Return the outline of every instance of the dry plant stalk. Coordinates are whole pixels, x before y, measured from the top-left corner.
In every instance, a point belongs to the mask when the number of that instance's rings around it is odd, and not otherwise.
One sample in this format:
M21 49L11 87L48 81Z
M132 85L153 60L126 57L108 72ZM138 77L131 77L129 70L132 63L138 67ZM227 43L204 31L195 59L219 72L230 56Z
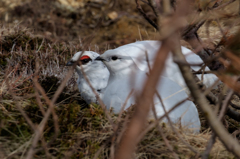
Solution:
M196 89L196 92L192 92L195 99L203 109L205 114L207 113L207 119L209 119L211 125L215 125L217 118L211 117L211 110L205 107L209 105L202 106L207 103L204 96L208 94L211 88L207 89L203 94L196 94L200 92L195 85L191 85L194 83L193 78L189 76L189 71L187 63L182 59L178 48L179 45L176 30L182 29L187 24L184 16L174 15L165 19L166 25L163 25L160 29L162 33L163 45L159 52L153 68L154 73L150 74L150 76L139 99L137 109L131 122L127 127L123 126L122 130L119 135L118 131L120 126L120 119L123 112L123 107L117 118L117 123L115 124L109 116L108 111L104 112L113 128L113 134L109 137L105 143L103 143L93 158L97 158L102 150L111 143L110 157L116 157L114 153L115 145L118 145L120 138L121 140L119 150L117 153L117 158L125 158L130 157L135 148L136 144L141 140L146 133L156 125L166 145L176 159L178 154L174 150L158 124L164 117L168 117L169 113L176 108L187 99L184 100L175 106L158 119L156 117L156 113L153 106L153 111L155 115L155 119L154 123L148 125L144 131L142 131L143 123L145 123L147 114L150 109L150 105L149 105L155 90L152 89L158 80L161 71L165 61L168 50L173 49L173 51L177 56L176 60L187 81L186 83L190 85L192 91ZM18 103L16 105L20 112L27 122L30 127L34 132L33 137L28 141L31 145L26 158L33 158L37 150L35 149L39 141L41 141L41 145L47 157L52 158L48 151L49 145L56 137L59 131L58 118L54 109L55 103L58 96L62 91L67 81L73 71L74 66L70 71L65 79L61 84L54 96L54 97L51 101L37 80L37 76L34 76L35 91L36 91L34 95L40 110L44 117L39 125L35 125L27 115ZM212 127L214 131L202 157L207 159L213 145L217 136L220 138L226 146L231 151L239 158L239 153L236 152L239 147L235 140L234 144L236 148L230 146L232 139L228 133L226 137L223 135L227 133L218 120L217 123L221 127L215 126ZM223 103L222 100L217 103L222 103L222 109L219 118L222 118L226 110L227 114L235 113L236 119L240 122L240 115L233 111L228 106L234 104L229 101L234 92L232 90L227 96ZM52 113L53 117L55 134L52 140L47 143L43 137L44 129ZM204 47L201 42L201 39L187 39L194 49L201 51ZM204 24L205 20L198 17L194 26L187 31L195 32ZM69 157L78 150L77 146L82 143L80 138L67 152L65 157ZM230 51L226 56L232 60L232 64L238 68L239 59L234 57ZM231 86L237 91L239 91L238 85L234 79L225 77L219 78L223 79L233 81ZM218 10L235 1L236 0L230 0L230 1L216 6L213 10ZM158 13L154 7L151 0L144 1L142 2L149 4L155 15L159 17ZM19 86L14 84L11 88L9 85L10 91L16 102L20 100L11 90ZM46 111L45 111L41 102L40 94L49 106ZM186 143L187 147L197 154L199 154L198 149L196 150ZM166 14L171 8L168 4L164 3ZM175 45L177 49L169 47L170 39ZM212 73L211 71L203 72L205 66L197 73ZM90 87L92 88L90 83L86 77L83 70L83 74ZM139 0L136 0L139 10L143 11L140 5L138 4ZM21 76L14 81L15 84L20 80ZM239 134L239 131L235 131L233 135ZM14 51L15 45L14 43L11 53ZM122 133L127 129L126 134ZM127 119L123 124L127 124ZM180 140L185 140L180 136ZM101 105L104 110L104 106L102 103ZM42 45L42 43L38 50L39 51ZM154 28L158 28L157 24ZM144 16L147 14L141 13ZM183 7L186 8L187 4ZM0 151L0 157L1 155L1 149ZM224 31L220 28L222 32ZM213 58L209 60L212 61ZM17 70L17 65L15 70ZM145 17L148 21L147 17Z
M52 111L53 113L54 109L54 104L65 86L68 80L71 76L73 72L76 65L76 63L70 70L64 79L61 84L58 88L52 99L49 104L49 107L46 112L44 116L44 117L41 122L36 128L34 136L32 143L32 145L27 154L27 155L26 159L31 159L33 156L35 152L34 151L36 150L34 150L40 138L42 137L44 128L47 122L49 117L50 117ZM54 122L59 122L57 121ZM56 120L56 118L54 119ZM44 95L44 92L43 93Z
M165 61L168 55L169 49L166 45L167 42L163 42L163 44L159 50L154 63L153 68L146 83L140 96L138 97L136 109L126 131L120 143L119 149L117 151L116 157L117 159L124 158L126 159L131 158L133 152L137 143L137 138L142 130L143 128L143 123L145 123L151 106L148 104L152 102L153 95L155 94L155 88L159 80L160 75L164 67Z
M127 158L125 159L131 158L133 152L134 152L137 142L137 138L140 134L143 128L143 123L145 123L150 109L150 103L152 103L152 100L155 93L155 88L159 80L160 76L165 64L165 61L168 55L169 50L170 52L171 41L174 37L172 34L174 33L185 24L185 20L183 17L176 15L170 18L168 17L171 13L170 1L163 1L164 5L163 6L164 15L167 17L162 17L161 20L167 25L162 25L162 27L160 33L164 33L162 36L162 45L158 52L152 69L140 95L137 101L137 106L132 119L131 120L126 131L125 135L122 139L120 144L119 149L117 152L116 158ZM175 25L170 25L172 21L178 23Z
M200 93L195 82L188 66L181 63L181 62L186 63L186 61L184 57L181 53L180 45L179 41L179 37L174 35L175 33L177 36L176 29L186 26L185 19L186 12L182 10L187 7L187 1L182 3L186 6L180 5L172 19L160 19L166 22L171 25L161 25L160 31L162 34L163 46L164 48L164 43L166 39L171 39L172 46L174 46L172 50L176 59L180 61L178 64L187 84L188 87L192 87L190 90L195 100L201 107L204 111L205 114L207 114L207 118L213 130L217 134L213 134L212 138L212 142L209 143L208 148L210 149L215 141L215 137L218 136L227 148L229 150L239 157L240 153L238 152L236 147L239 147L238 143L232 139L230 135L226 131L223 127L221 123L217 120L216 116L212 117L212 112L209 108L204 95ZM128 128L124 137L121 142L121 144L117 153L117 158L130 158L134 150L137 143L135 139L135 136L139 135L139 131L144 127L140 125L140 122L144 123L144 121L149 110L148 104L152 102L149 99L151 99L154 93L146 88L146 86L153 86L155 83L150 84L153 77L154 76L150 76L146 83L142 93L138 102L139 106L136 111L133 118L128 126ZM228 95L227 99L224 102L219 118L221 119L225 111L230 99L233 94L232 90ZM194 45L194 48L202 50L203 48L199 39L194 38L189 40L190 44ZM164 5L165 13L169 13L169 5L163 1ZM199 23L194 29L193 33L197 31L199 27L203 25L205 21ZM137 7L143 15L146 15L142 11L141 7L139 5L137 0L136 1ZM218 9L224 6L233 2L231 1L221 6L217 6L217 10ZM204 157L208 156L209 152L206 151ZM232 141L236 148L231 146ZM175 22L179 25L173 25L171 24ZM156 29L156 26L150 22L148 23L152 24ZM144 16L146 20L148 20L148 17ZM143 93L148 92L148 95ZM143 109L145 113L141 112ZM144 98L150 97L147 99ZM206 56L202 58L206 58Z
M205 116L209 123L212 129L223 143L229 151L230 151L239 158L240 156L240 146L236 140L232 138L230 134L229 134L221 123L217 118L216 114L212 111L205 97L200 91L197 85L194 80L193 76L189 70L190 68L187 66L182 65L178 64L179 67L186 83L196 103L200 106L202 111L204 112ZM179 42L177 37L172 43L174 47L172 51L176 59L183 61L187 61L186 60L184 56L181 51L180 43Z
M230 134L226 131L224 127L218 119L217 121L217 117L216 115L211 109L205 97L200 91L197 85L194 80L193 76L189 71L189 67L187 66L183 66L178 64L186 83L194 99L198 105L199 105L206 116L207 119L212 129L223 143L229 151L230 151L238 157L240 157L240 150L239 152L240 146L236 140L232 138ZM175 42L174 45L179 47L172 51L175 57L179 59L184 61L185 59L181 52L180 45L178 42Z

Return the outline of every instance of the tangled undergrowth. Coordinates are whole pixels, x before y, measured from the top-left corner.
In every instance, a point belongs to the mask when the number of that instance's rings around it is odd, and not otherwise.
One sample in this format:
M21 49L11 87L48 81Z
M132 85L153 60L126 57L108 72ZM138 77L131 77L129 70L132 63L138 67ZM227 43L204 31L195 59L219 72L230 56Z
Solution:
M12 31L2 27L4 35L1 38L1 46L0 103L0 158L24 158L32 142L34 132L24 118L20 110L22 109L34 124L39 124L44 117L44 114L49 106L42 96L38 95L34 86L33 77L37 76L38 80L48 97L52 98L58 87L68 71L65 64L75 51L82 49L82 45L73 47L72 45L64 43L54 43L49 40L33 36L29 30L16 27ZM43 137L36 147L36 153L34 158L65 158L69 157L74 158L93 158L97 153L99 158L111 158L110 150L116 148L123 127L124 121L127 121L128 113L125 112L120 119L119 126L116 134L111 124L106 117L102 108L97 105L88 105L83 101L79 95L75 85L76 75L73 75L60 95L55 105L55 111L58 118L59 130L57 137L53 116L49 119L44 129ZM183 139L200 153L203 152L208 141L211 136L207 126L202 119L203 130L201 134L194 134L186 133L180 129L178 131L181 136L181 139L168 127L164 123L160 125L170 144L174 147L174 151L182 158L192 158L196 156L182 140ZM135 156L138 158L173 158L172 153L165 145L162 137L156 128L152 128L144 137L138 145ZM211 152L211 158L234 158L224 147L220 141L217 141ZM117 115L111 114L111 118L114 124L118 123L118 119ZM39 61L39 73L35 76L36 66L36 61ZM148 125L152 124L149 121Z
M84 1L84 7L80 5L75 8L75 1L53 0L36 1L22 0L26 3L12 7L4 7L8 1L0 2L3 7L0 6L0 19L9 23L9 25L0 25L0 78L0 158L25 158L28 151L34 138L34 131L28 121L23 117L23 111L35 125L40 124L49 105L43 96L37 93L33 78L37 76L37 81L46 93L51 100L70 68L65 67L66 62L76 52L82 50L92 50L101 53L108 48L112 48L117 46L135 41L137 39L141 40L156 37L155 30L138 14L134 3L126 1L115 1L119 4L107 4L94 1ZM42 138L37 144L34 158L113 158L111 152L115 150L120 138L122 134L124 122L128 121L128 114L131 118L131 112L123 114L119 119L117 115L110 114L110 118L118 127L113 128L102 108L98 105L87 105L81 98L77 89L76 84L77 75L73 74L66 84L62 92L55 103L54 109L57 116L58 125L52 115L45 125ZM201 155L204 151L208 142L211 137L211 132L203 114L199 111L202 128L200 134L190 134L181 129L177 129L180 137L173 132L166 124L159 124L166 138L173 147L174 151L181 158L198 158L197 154L190 150L188 144ZM157 128L152 128L143 138L138 145L135 154L136 158L174 158L173 154L166 145L162 137ZM234 158L232 154L228 152L218 139L212 149L209 158ZM218 27L210 27L210 34L213 38L215 42L210 42L205 27L200 27L199 34L205 43L210 44L216 44L221 40ZM236 132L239 128L239 123L226 117L223 123L230 133ZM154 16L149 12L149 7L143 6L144 11L155 21ZM237 96L234 96L234 102L239 103ZM236 19L227 19L227 21L233 21ZM148 126L152 124L151 122L145 124ZM235 134L236 140L240 136ZM223 29L228 26L224 24ZM70 5L65 5L66 1ZM182 143L183 139L187 143ZM220 93L216 90L215 94ZM35 70L39 70L38 74Z

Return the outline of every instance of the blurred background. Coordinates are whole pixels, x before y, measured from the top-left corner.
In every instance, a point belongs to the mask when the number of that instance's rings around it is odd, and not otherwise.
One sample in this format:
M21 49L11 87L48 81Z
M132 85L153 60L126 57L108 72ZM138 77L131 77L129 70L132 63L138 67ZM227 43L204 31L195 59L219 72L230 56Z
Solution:
M124 0L120 1L114 0L32 0L1 0L0 5L0 14L1 24L7 24L10 26L14 26L25 27L34 31L35 36L43 37L52 41L59 42L63 42L75 44L87 38L92 38L91 43L93 47L96 43L100 49L104 49L108 46L114 47L142 39L154 39L156 31L141 15L136 8L136 5L134 1L130 1ZM156 17L149 6L142 3L142 7L148 16L156 22Z

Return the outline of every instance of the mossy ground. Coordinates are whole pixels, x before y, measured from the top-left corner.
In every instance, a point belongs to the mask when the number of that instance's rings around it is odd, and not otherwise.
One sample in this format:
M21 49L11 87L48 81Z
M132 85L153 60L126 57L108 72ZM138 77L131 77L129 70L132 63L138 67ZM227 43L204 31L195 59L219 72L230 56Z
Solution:
M80 10L73 9L72 6L68 7L55 3L58 1L52 1L44 0L45 4L38 1L32 1L10 9L6 12L11 16L5 24L0 27L1 34L0 41L0 143L0 158L24 158L31 144L34 132L28 124L23 116L20 112L18 107L19 105L34 124L39 124L44 117L37 100L36 90L34 86L33 79L36 68L36 60L39 64L38 81L43 88L49 98L51 99L70 68L65 67L67 60L76 52L83 49L84 46L101 53L107 48L113 48L120 45L143 39L154 39L156 34L155 30L150 26L146 22L137 12L133 3L125 1L118 2L118 7L109 7L106 12L101 12L102 5L98 8L92 9L90 6ZM105 115L103 109L98 105L88 105L81 98L76 86L76 74L73 74L57 100L54 108L58 117L59 133L55 136L54 118L51 116L44 129L43 140L39 141L34 158L93 158L99 150L99 158L110 158L111 149L116 149L116 143L122 129L123 123L127 118L127 112L120 119L120 123L118 128L119 132L115 133L112 126ZM156 128L154 128L147 133L138 145L135 156L138 158L173 158L172 153L166 146L160 134ZM201 122L203 127L201 134L196 134L184 133L184 130L178 129L180 136L199 152L203 152L206 145L211 136L203 114L200 113ZM194 158L196 155L164 124L160 124L161 128L172 146L180 158ZM233 158L233 155L226 150L218 139L212 150L209 158ZM124 8L126 12L117 21L110 21L108 14L114 11L122 11ZM232 120L227 120L229 133L239 129L239 123ZM101 23L95 28L91 27L95 21L98 14L101 18L110 24ZM43 97L39 96L42 107L46 111L49 106ZM109 114L113 123L117 124L117 115ZM1 21L3 24L6 19L6 14L2 14ZM79 24L78 19L82 19L84 23ZM21 20L21 24L16 24L16 20ZM44 143L47 143L47 150L44 149ZM149 12L149 8L145 6L144 10ZM35 6L43 6L38 8Z

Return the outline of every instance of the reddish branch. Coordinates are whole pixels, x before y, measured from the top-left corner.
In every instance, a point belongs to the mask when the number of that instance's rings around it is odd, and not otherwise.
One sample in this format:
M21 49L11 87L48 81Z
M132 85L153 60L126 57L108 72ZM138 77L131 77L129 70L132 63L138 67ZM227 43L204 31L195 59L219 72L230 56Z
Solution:
M195 101L200 107L209 123L212 129L223 143L228 150L238 157L240 157L240 146L236 140L232 138L232 137L226 130L222 124L217 118L216 114L212 111L204 95L202 94L194 80L194 78L192 74L189 70L190 68L187 66L178 65L185 80L185 82L187 85ZM176 40L174 44L175 48L173 51L174 56L180 60L186 61L184 56L181 52L181 49L179 41Z
M152 103L153 96L155 92L155 88L158 83L160 76L161 73L164 67L165 61L168 55L169 49L167 45L167 41L163 41L163 43L157 54L156 59L154 63L153 68L146 83L145 84L142 92L138 98L136 106L136 111L135 111L126 131L124 136L120 142L120 145L118 150L116 156L117 159L128 159L132 158L132 154L134 151L137 144L137 138L140 134L146 121L150 108L149 102L150 103Z

